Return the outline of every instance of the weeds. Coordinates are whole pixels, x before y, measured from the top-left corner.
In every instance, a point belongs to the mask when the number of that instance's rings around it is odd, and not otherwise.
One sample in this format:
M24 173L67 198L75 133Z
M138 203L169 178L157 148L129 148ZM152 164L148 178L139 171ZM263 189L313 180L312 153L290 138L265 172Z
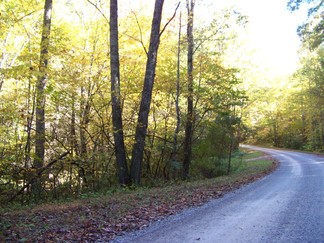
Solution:
M70 241L108 241L123 232L142 228L147 226L151 222L176 213L186 208L202 204L211 199L220 197L225 193L257 179L268 173L275 168L272 160L264 159L264 155L257 152L246 152L235 156L232 161L233 167L231 174L209 179L202 179L182 182L149 188L118 188L108 191L104 194L83 194L83 199L79 199L72 202L45 204L34 206L24 207L20 209L7 208L0 211L0 240L11 242L24 241ZM82 233L82 240L80 236L80 229Z

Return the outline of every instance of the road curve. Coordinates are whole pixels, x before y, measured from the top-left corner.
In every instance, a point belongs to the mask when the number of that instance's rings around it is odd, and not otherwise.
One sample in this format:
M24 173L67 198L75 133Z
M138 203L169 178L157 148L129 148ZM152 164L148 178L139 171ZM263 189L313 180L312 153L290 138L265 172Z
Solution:
M222 198L214 200L204 206L193 209L186 210L181 214L154 224L145 230L133 233L115 240L115 242L173 242L171 243L182 242L188 243L193 242L259 242L324 242L324 157L312 154L255 147L245 145L245 147L265 152L280 161L280 166L275 172L260 180L234 192L226 195Z

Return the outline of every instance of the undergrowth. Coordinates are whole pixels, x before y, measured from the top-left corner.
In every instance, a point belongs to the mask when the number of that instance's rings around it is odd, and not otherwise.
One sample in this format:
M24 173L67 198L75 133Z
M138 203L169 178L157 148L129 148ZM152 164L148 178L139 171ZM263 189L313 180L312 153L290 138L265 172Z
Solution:
M165 185L161 184L155 187L117 188L98 194L84 194L81 199L74 200L70 202L57 202L38 205L27 206L19 208L17 205L0 209L0 242L5 241L11 242L22 241L29 241L40 242L53 240L58 241L108 241L123 232L142 228L147 226L151 222L176 213L186 208L202 204L211 199L220 197L225 193L257 179L272 171L275 167L275 163L270 159L264 159L263 155L258 152L244 152L240 157L232 158L233 168L231 174L208 179L199 179L184 181L177 181Z

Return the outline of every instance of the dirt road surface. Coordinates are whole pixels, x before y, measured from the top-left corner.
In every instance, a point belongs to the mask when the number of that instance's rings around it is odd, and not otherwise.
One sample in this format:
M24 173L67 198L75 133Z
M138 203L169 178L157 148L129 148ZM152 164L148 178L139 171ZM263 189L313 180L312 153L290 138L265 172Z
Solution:
M180 214L156 223L144 230L131 233L115 240L114 242L159 242L163 243L217 242L224 243L243 242L324 242L324 156L298 152L269 149L243 145L245 147L262 151L272 156L280 162L279 168L273 173L262 179L243 188L228 194L222 198L214 200L201 207L185 210Z

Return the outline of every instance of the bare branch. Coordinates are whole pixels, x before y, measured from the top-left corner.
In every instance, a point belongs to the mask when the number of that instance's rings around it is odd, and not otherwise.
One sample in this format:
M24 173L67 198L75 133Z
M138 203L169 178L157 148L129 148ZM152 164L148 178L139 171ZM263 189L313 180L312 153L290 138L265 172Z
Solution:
M133 13L136 20L136 22L140 32L140 42L146 54L147 56L148 54L147 50L143 42L142 30L140 25L136 14L135 13L134 11Z
M19 18L16 18L15 23L17 23L24 19L25 18L35 13L36 12L40 11L39 10L35 10L33 11L32 11L23 16Z
M104 18L106 21L108 25L109 23L109 21L107 17L106 16L98 6L89 0L87 0L87 2L94 6L100 13Z
M176 14L177 11L180 5L180 3L179 1L173 15L165 25L160 33L160 37L162 35L166 28L173 19L175 18Z
M27 187L33 183L39 178L40 178L45 171L49 169L57 162L61 160L70 153L70 151L66 151L57 158L51 161L45 166L39 169L38 170L36 176L34 177L29 181L15 194L10 198L10 202L14 200L18 195L22 194Z
M126 33L123 33L123 35L127 36L129 38L141 43L141 40L133 36ZM146 54L147 54L147 53L146 52Z

